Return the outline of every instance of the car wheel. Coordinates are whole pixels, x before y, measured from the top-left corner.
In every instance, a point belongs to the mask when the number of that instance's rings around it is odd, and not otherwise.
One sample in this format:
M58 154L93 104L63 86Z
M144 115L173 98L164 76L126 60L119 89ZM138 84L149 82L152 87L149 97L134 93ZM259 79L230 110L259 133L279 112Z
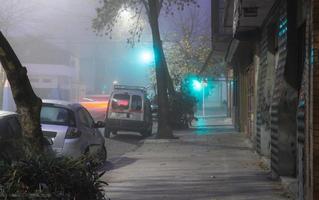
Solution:
M106 128L105 127L104 134L105 139L106 138L110 138L110 131Z

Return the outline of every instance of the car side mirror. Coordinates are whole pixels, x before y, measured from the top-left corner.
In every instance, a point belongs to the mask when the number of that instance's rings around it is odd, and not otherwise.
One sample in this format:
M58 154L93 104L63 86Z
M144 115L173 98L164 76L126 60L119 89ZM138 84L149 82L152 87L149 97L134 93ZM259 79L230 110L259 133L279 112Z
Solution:
M95 128L104 128L105 126L105 122L101 121L99 121L95 123Z

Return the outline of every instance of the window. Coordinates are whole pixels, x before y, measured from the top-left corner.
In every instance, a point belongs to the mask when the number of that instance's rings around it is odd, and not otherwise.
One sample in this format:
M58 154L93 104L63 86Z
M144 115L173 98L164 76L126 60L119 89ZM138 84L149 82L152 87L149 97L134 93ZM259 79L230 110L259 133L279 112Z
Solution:
M133 95L132 98L131 109L134 111L141 111L142 109L142 100L141 96L135 95Z
M87 111L83 109L79 109L78 112L80 123L85 126L90 128L93 127L94 123L94 121L91 116L88 112L89 111Z
M115 109L124 110L129 109L129 107L130 95L126 94L115 94L112 99L112 108Z
M43 106L41 110L41 115L40 113L41 119L41 123L45 124L62 125L71 126L75 126L75 122L73 112L65 108L53 106Z

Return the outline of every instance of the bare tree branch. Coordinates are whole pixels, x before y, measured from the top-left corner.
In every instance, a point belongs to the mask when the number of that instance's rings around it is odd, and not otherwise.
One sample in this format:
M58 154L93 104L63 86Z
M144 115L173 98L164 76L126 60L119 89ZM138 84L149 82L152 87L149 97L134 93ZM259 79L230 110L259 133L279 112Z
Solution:
M150 20L150 10L148 4L146 0L142 0L142 2L145 8L146 12L147 15L149 20Z

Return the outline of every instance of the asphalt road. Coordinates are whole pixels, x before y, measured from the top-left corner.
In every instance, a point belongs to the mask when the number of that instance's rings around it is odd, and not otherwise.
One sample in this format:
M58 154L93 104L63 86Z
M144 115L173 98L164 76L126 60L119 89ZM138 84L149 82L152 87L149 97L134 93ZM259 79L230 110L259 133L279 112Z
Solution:
M108 153L108 160L111 161L115 159L128 152L131 152L135 150L141 145L144 138L138 133L130 132L120 132L116 135L110 137L112 138L106 138L106 145Z
M113 163L123 155L126 153L131 152L135 150L143 144L145 138L142 137L139 133L135 132L118 132L118 134L117 135L113 135L112 134L110 138L105 138L106 145L108 156L107 160L109 161L105 164L108 164ZM155 121L153 124L153 136L155 133L157 128L157 124ZM104 128L99 130L103 133L104 132Z

